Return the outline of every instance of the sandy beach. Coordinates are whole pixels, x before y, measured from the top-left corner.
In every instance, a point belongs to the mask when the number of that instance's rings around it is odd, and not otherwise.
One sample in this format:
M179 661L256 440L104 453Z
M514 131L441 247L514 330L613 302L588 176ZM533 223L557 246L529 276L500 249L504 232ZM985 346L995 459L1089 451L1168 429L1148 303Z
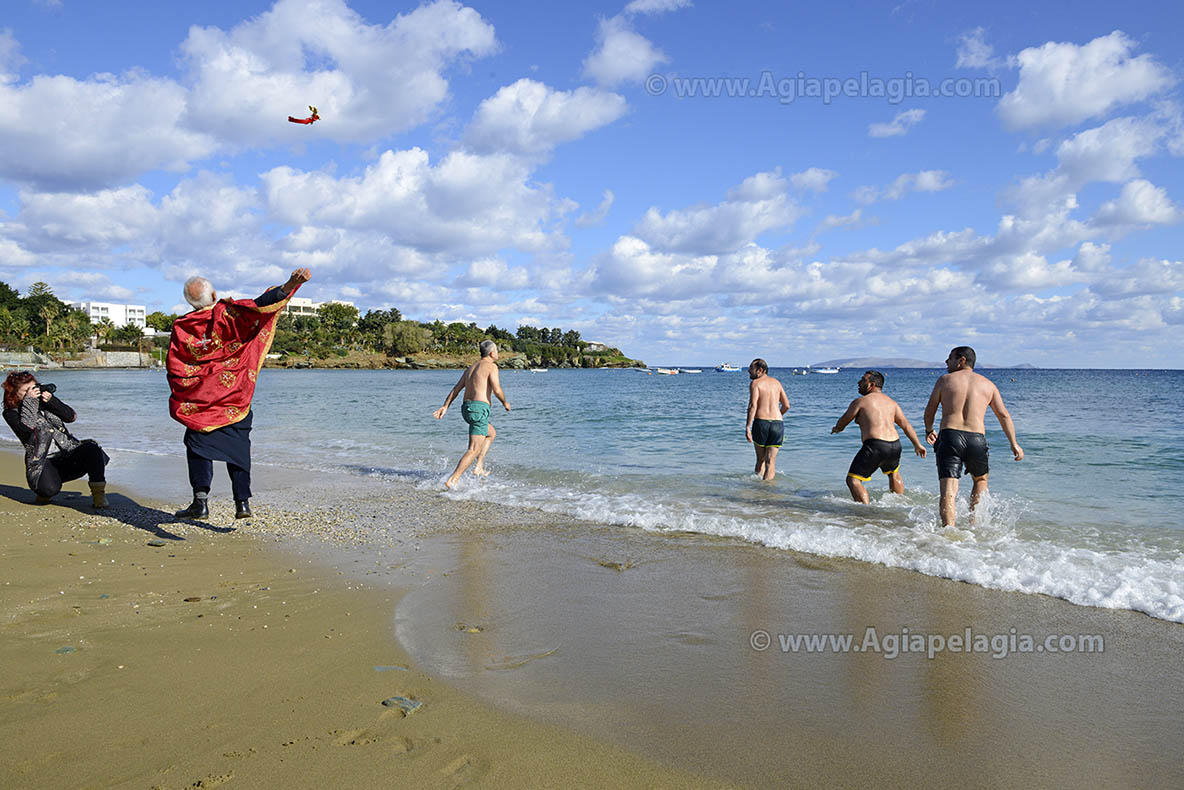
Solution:
M94 515L77 480L49 506L34 507L31 493L7 481L0 497L3 552L0 561L0 666L0 786L11 788L368 787L719 786L570 731L494 710L417 669L394 639L391 615L401 592L387 585L365 585L322 559L243 528L233 532L166 521L163 511L112 486L110 515ZM22 481L22 458L9 450L0 454L2 480ZM224 512L210 523L229 525ZM408 715L400 706L421 705Z
M149 456L112 472L112 511L94 514L77 480L50 506L37 507L22 486L20 456L0 452L3 533L0 728L0 785L7 787L593 787L1009 787L1174 787L1179 774L1182 628L1138 613L1087 608L1043 596L1006 593L866 563L815 557L708 536L621 529L525 509L446 499L428 486L382 484L362 474L320 478L310 487L307 471L259 465L255 519L234 523L223 478L216 479L209 525L177 523L168 505L135 492L155 489L170 502L184 494L183 459ZM780 640L791 634L862 633L877 632L1102 635L1105 650L1065 654L877 652L786 650Z

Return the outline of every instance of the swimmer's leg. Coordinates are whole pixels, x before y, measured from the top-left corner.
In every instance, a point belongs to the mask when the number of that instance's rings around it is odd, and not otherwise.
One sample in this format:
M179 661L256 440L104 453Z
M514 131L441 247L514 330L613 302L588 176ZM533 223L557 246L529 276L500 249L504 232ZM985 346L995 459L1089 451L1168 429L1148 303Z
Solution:
M476 460L476 464L473 471L476 476L488 476L489 472L484 467L484 459L492 444L496 435L496 431L493 425L489 424L487 437L483 437L485 440L482 445Z
M754 474L759 477L763 478L767 461L766 458L766 452L767 448L754 444L754 447L756 455L756 463L754 469Z
M852 475L848 475L846 479L847 486L854 500L859 503L866 504L870 503L870 498L862 481Z
M780 448L771 446L765 449L765 456L766 460L764 472L762 476L764 480L772 480L775 476L775 463L778 452Z
M466 451L461 457L454 472L445 483L445 487L451 489L466 469L470 466L480 453L482 447L485 443L486 437L478 435L470 435L468 447Z
M988 490L988 474L973 477L973 486L970 498L970 510L972 514L982 497Z
M904 492L903 479L898 470L888 474L889 487L892 493L897 494L903 494Z
M939 507L942 526L954 526L956 521L956 501L959 485L959 479L952 477L940 478L940 503Z

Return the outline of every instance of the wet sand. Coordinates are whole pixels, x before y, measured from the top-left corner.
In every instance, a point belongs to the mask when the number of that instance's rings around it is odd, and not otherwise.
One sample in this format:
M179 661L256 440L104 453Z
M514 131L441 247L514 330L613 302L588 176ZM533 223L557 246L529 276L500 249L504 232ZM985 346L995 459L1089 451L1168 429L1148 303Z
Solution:
M647 786L672 788L720 786L564 728L495 710L418 669L394 640L392 614L402 592L396 584L367 584L293 538L275 539L263 526L228 532L174 522L160 506L112 487L113 510L101 517L90 512L83 482L70 483L53 504L37 508L23 485L23 464L16 452L0 453L0 667L0 788L412 787ZM214 525L234 526L228 503L216 502ZM409 715L382 702L397 696L422 705Z
M863 563L820 558L697 535L605 527L534 511L447 499L432 486L367 477L257 466L256 519L234 524L224 478L215 479L213 527L178 524L166 511L184 502L184 460L147 456L112 473L176 500L168 506L116 493L112 515L93 516L80 493L40 508L23 487L0 485L2 665L11 669L0 682L0 787L114 786L139 787L243 786L586 787L808 786L813 787L1175 787L1181 774L1184 628L1134 613L1081 607L1051 598L1000 592ZM778 634L863 633L870 625L879 633L1080 634L1104 636L1105 651L1066 655L906 654L781 651ZM4 481L21 480L19 455L0 452ZM380 702L398 696L423 705L409 715ZM770 647L753 649L756 631L770 633Z

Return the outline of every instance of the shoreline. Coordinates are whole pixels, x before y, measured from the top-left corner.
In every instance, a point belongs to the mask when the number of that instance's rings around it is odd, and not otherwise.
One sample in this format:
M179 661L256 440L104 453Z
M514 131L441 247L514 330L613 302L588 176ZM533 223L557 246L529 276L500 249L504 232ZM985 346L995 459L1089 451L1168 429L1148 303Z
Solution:
M1172 786L1183 765L1174 748L1184 734L1178 715L1184 628L1134 612L1087 608L1046 596L1002 592L853 560L832 559L707 535L611 527L530 509L446 498L420 485L357 473L322 473L260 465L256 517L228 535L197 527L173 528L165 505L124 514L122 522L54 505L38 509L18 502L30 493L6 486L0 508L18 515L20 528L7 527L6 582L28 561L32 607L5 591L4 661L33 677L2 686L6 764L49 777L50 766L25 754L116 715L111 731L177 731L170 750L133 753L132 742L92 734L88 750L51 752L96 772L112 771L111 754L139 767L133 786L184 787L232 775L250 782L281 775L285 784L383 786L394 780L425 786L486 786L767 786L793 780L817 786L878 787L1010 786L1035 778L1043 786ZM1051 656L938 655L796 654L750 647L751 633L858 633L869 625L882 633L1032 632L1105 635L1106 653ZM185 490L184 459L145 458L114 473L113 492L149 489L176 499ZM99 601L88 569L98 559L116 559L130 587ZM150 677L127 686L122 670L112 673L113 647L153 655ZM224 479L216 478L211 504L215 527L234 525ZM406 720L380 706L392 693L426 704ZM69 661L101 655L102 665L71 673ZM100 614L118 594L118 609L140 604L141 614ZM210 697L210 705L186 712L188 700ZM142 531L147 527L170 532L183 541ZM27 543L37 560L13 553Z
M394 638L393 609L414 579L402 587L361 581L344 564L331 562L323 547L252 530L249 525L225 532L230 510L218 508L210 525L170 524L167 512L113 484L108 493L114 507L100 516L89 510L84 481L74 481L49 506L33 506L31 492L9 484L0 489L3 544L0 661L8 670L0 685L0 785L10 787L211 787L232 781L243 786L378 787L400 782L423 787L555 785L573 777L586 786L722 787L611 745L492 708L417 668ZM8 450L0 453L4 480L23 478L22 457ZM395 696L423 704L410 715L381 703Z

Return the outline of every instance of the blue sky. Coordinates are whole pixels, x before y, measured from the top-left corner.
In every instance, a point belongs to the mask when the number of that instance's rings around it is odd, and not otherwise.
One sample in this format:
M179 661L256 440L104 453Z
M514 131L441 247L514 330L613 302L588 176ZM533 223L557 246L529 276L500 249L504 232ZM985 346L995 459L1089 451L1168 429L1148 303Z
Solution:
M349 299L363 309L396 306L411 318L571 327L655 364L701 364L764 357L776 366L867 355L942 359L951 345L974 344L983 362L1058 366L1181 367L1177 339L1184 316L1184 216L1181 12L1163 3L995 3L989 9L956 3L716 4L653 0L606 4L434 2L420 5L328 0L176 3L9 0L0 29L0 278L22 289L43 279L63 298L127 301L179 312L181 281L201 272L224 294L253 295L303 264L315 270L304 296ZM895 98L853 90L829 99L785 94L809 84L836 86L862 77L889 86L946 84L965 95ZM706 81L725 77L781 95L701 95ZM312 127L288 123L315 103L323 119Z

